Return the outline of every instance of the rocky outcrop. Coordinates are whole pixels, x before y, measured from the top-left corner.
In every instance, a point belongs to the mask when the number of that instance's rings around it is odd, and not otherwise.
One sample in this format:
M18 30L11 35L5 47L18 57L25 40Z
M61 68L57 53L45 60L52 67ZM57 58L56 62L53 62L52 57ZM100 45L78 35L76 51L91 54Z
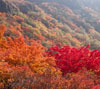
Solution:
M6 0L0 0L0 12L13 13L19 10L16 6L17 5L15 5L12 3Z
M31 11L35 9L35 7L34 3L29 2L31 1L25 0L0 0L0 12L12 13L20 11L24 13L28 13L26 12Z

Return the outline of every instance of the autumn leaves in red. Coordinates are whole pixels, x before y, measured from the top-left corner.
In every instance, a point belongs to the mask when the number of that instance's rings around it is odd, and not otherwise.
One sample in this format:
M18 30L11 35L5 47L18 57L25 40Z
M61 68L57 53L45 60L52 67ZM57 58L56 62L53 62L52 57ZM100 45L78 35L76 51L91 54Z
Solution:
M85 70L83 69L88 70L94 72L97 74L100 74L100 51L98 50L92 50L94 51L89 50L89 45L85 46L87 47L84 46L79 49L72 47L74 48L72 48L68 46L64 46L63 48L60 48L57 46L49 48L51 49L51 51L47 51L47 54L50 56L54 56L56 60L56 67L57 67L61 70L63 74L75 72L75 73L81 70Z

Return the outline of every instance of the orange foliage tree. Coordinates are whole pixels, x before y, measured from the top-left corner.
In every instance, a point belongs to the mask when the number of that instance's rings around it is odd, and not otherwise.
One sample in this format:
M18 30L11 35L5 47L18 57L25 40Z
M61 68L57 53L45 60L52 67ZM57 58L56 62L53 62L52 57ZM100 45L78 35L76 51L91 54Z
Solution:
M8 37L7 40L3 40L3 36L4 32L6 29L7 28L3 25L1 25L0 28L0 86L1 84L3 88L5 86L6 86L8 82L11 81L17 80L16 79L19 75L20 77L19 73L20 75L25 77L35 73L41 73L41 74L49 69L50 70L53 72L53 71L57 71L56 70L54 67L55 65L54 58L50 57L44 57L44 53L45 49L42 45L33 40L26 39L25 41L24 37L14 38L12 38ZM2 85L4 84L6 84L6 85ZM16 76L14 75L17 74ZM13 79L12 77L13 75ZM28 74L29 73L31 74Z
M25 66L25 65L29 67L32 71L37 72L37 71L41 71L46 70L44 69L48 67L46 66L51 66L48 64L52 64L55 62L50 63L51 59L52 61L55 59L51 58L48 58L43 56L44 51L44 47L40 44L33 40L32 39L29 43L29 45L26 43L24 38L22 37L10 39L12 38L8 37L7 40L8 41L3 41L5 44L4 44L5 46L4 47L0 47L0 54L3 54L0 56L0 60L7 62L8 64L16 66L16 65ZM2 40L3 34L6 27L5 26L1 26L0 29L1 33L0 35L0 39Z

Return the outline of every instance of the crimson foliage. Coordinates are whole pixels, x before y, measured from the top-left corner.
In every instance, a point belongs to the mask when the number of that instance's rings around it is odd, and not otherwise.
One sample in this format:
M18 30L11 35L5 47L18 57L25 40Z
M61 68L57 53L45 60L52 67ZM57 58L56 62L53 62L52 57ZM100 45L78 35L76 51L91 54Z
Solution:
M72 47L72 48L68 46L65 46L61 48L57 47L59 46L51 47L49 51L47 51L45 52L49 55L47 56L54 56L56 60L56 67L59 68L60 68L60 69L64 75L68 73L75 72L75 73L81 70L85 69L90 71L90 70L95 73L99 75L100 73L100 51L98 50L89 50L89 47L91 46L87 45L86 47L84 46L79 49L77 48Z

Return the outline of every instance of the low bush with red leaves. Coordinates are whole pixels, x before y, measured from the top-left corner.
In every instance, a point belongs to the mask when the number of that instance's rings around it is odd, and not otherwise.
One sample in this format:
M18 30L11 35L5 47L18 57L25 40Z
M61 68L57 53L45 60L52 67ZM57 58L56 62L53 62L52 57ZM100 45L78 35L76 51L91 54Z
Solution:
M92 71L97 74L99 75L100 73L100 51L98 50L92 50L94 51L89 50L89 45L85 46L87 47L84 46L79 49L77 48L72 47L74 48L72 48L68 46L65 46L61 48L57 47L59 46L51 47L49 51L45 52L50 56L51 56L55 57L56 61L56 67L57 67L61 70L64 75L68 73L70 73L75 72L75 73L81 70L88 69L86 70Z

